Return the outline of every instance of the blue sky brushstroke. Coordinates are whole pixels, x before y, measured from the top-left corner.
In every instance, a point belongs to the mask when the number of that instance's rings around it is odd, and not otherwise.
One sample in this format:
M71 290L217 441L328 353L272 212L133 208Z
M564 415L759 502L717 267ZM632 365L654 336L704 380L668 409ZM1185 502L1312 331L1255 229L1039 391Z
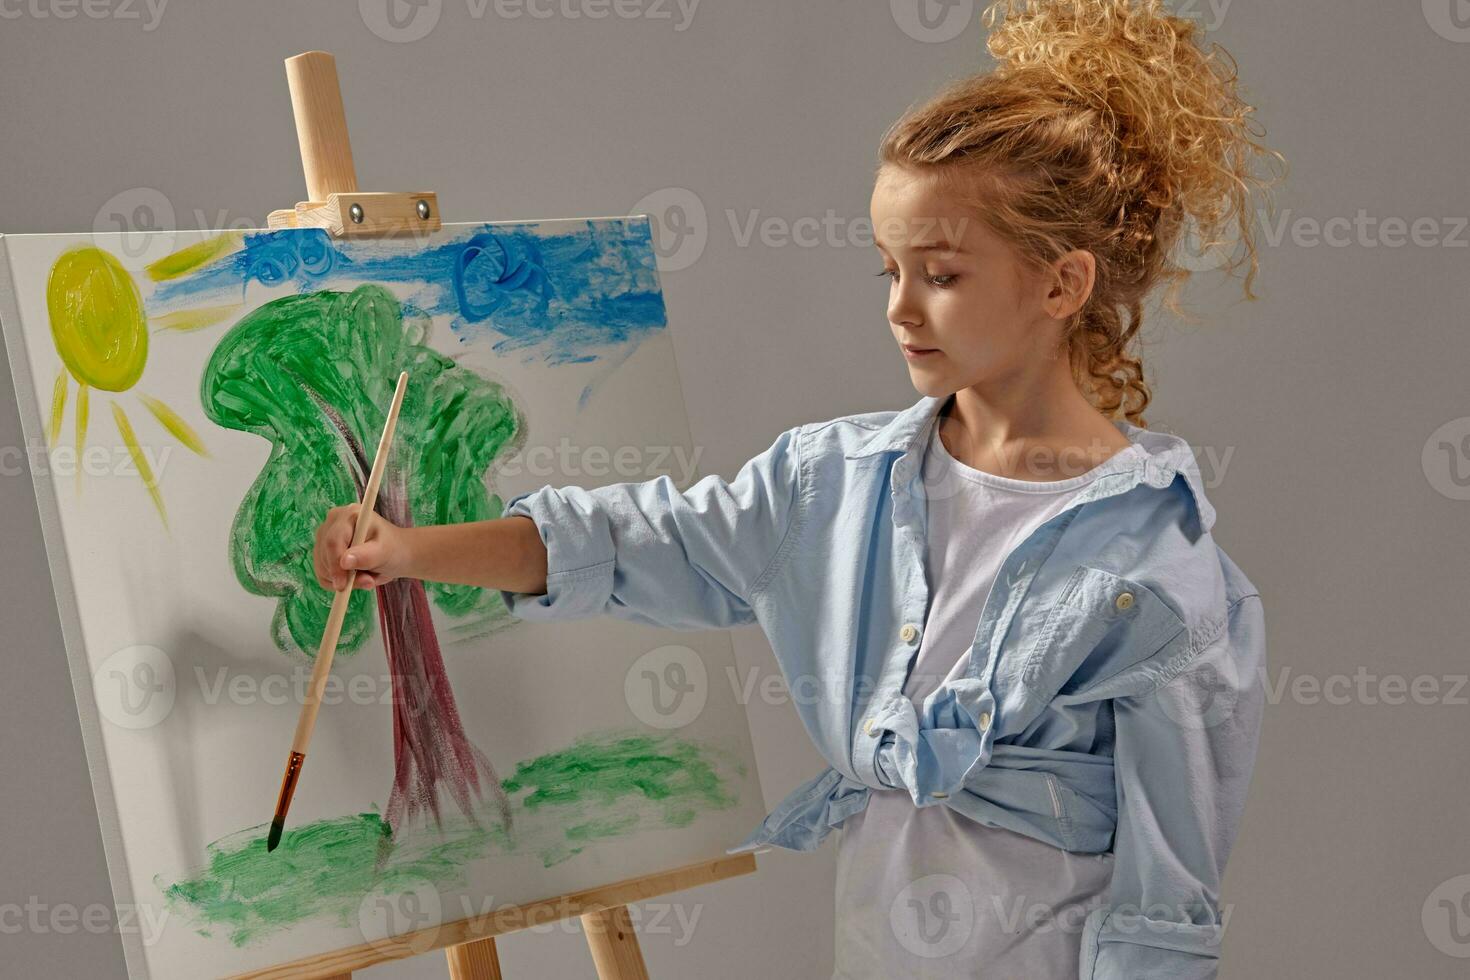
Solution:
M241 299L249 283L294 284L299 292L351 287L364 282L417 285L404 302L434 316L444 316L462 342L492 340L491 348L501 356L524 350L527 360L539 358L553 365L603 360L613 370L649 335L667 325L649 226L645 220L602 219L585 221L573 232L547 232L536 222L459 229L453 240L425 248L406 248L403 241L335 242L321 229L295 229L247 234L239 250L178 279L162 282L147 302L152 316L203 304Z

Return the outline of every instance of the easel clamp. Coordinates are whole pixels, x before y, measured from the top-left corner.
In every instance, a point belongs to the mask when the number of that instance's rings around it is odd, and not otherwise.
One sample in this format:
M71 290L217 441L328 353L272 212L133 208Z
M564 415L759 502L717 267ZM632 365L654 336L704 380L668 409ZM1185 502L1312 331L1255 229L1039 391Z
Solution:
M442 228L436 194L431 191L409 192L359 192L335 61L328 52L310 51L285 60L301 156L307 184L307 199L293 208L270 212L266 225L271 228L322 228L335 238L378 237L406 234L430 234Z

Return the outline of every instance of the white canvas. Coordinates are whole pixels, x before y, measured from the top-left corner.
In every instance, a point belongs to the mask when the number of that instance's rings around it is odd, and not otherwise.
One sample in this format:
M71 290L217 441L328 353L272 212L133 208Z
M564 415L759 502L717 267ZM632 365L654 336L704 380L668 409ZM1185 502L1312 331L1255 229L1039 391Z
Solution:
M229 333L276 300L378 284L428 336L418 345L447 356L520 412L519 440L478 477L493 502L548 483L593 486L666 474L685 487L696 466L646 218L638 217L449 226L431 237L342 245L311 231L7 236L0 240L0 307L131 977L153 980L233 975L638 875L725 856L765 815L727 632L672 632L606 618L543 625L493 617L499 597L468 617L433 606L432 619L465 738L484 753L507 792L513 828L497 836L492 805L482 806L480 831L459 822L460 808L443 799L444 831L430 819L393 831L398 844L374 878L363 859L362 836L385 811L394 777L392 686L376 616L357 649L339 651L280 850L266 855L263 843L311 663L273 624L279 601L241 583L231 533L246 494L271 461L271 440L214 422L203 407L203 373L223 374L215 353ZM141 373L120 391L89 385L83 451L75 452L81 382L61 349L118 342L118 336L65 337L99 312L82 308L57 334L47 297L92 297L99 273L118 267L135 286L148 329ZM81 374L118 373L118 356L83 349ZM570 763L612 767L576 780L566 778ZM616 772L619 762L648 766L643 781ZM135 459L139 452L155 478L155 500ZM379 422L387 396L362 409ZM400 424L400 440L415 438L412 420ZM382 366L388 392L398 366Z

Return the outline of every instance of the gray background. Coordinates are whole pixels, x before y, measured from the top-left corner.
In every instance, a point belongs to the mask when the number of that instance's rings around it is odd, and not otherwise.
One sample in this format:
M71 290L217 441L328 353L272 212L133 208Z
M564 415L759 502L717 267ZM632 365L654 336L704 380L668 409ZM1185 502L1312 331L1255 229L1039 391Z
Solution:
M1239 3L1183 6L1237 57L1248 97L1293 169L1262 247L1261 301L1241 303L1238 285L1205 272L1186 294L1202 325L1153 322L1145 360L1157 397L1147 418L1195 445L1219 516L1215 536L1264 593L1269 628L1271 697L1252 796L1226 885L1226 977L1464 976L1470 951L1470 845L1464 638L1470 413L1466 390L1467 140L1463 98L1470 75L1470 29L1456 27L1454 2ZM532 15L452 0L423 8L439 22L417 42L385 41L353 3L170 3L155 22L146 5L101 2L88 13L53 0L0 1L0 228L7 232L84 231L158 192L174 213L152 216L162 228L253 226L304 195L281 59L317 47L338 55L360 180L366 189L435 188L450 221L626 214L655 191L653 212L687 188L706 212L663 279L693 431L706 471L730 475L786 426L857 411L907 406L917 399L884 321L885 287L872 246L846 242L849 221L866 215L876 143L887 123L946 79L984 67L978 18L950 40L923 39L911 2L701 2L686 25L679 7L646 0L635 19ZM9 675L0 690L0 975L122 977L121 943L112 933L14 927L18 907L83 908L111 897L28 476L0 476L0 638ZM653 977L825 977L830 969L834 835L816 855L763 854L758 874L672 896L694 932L646 917L643 946ZM822 767L789 703L757 697L748 708L768 804ZM513 935L500 942L507 977L595 975L576 928ZM838 236L811 245L738 237L748 220L822 218L831 211ZM765 679L778 671L762 634L752 627L736 634L741 665ZM0 446L22 446L7 372L0 373ZM439 956L370 969L372 977L444 977ZM1439 687L1426 705L1392 687L1394 677ZM1383 221L1422 222L1417 243ZM1313 234L1336 218L1338 236Z

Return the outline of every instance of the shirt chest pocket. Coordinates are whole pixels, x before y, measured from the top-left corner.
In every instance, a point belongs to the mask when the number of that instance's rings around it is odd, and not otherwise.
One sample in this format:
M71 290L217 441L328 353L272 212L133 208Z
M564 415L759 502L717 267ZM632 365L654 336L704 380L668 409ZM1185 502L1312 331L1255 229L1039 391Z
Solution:
M1073 692L1105 679L1149 656L1185 628L1182 620L1157 594L1144 585L1095 567L1080 564L1070 575L1034 638L1026 645L1021 677L1025 684L1048 695Z

